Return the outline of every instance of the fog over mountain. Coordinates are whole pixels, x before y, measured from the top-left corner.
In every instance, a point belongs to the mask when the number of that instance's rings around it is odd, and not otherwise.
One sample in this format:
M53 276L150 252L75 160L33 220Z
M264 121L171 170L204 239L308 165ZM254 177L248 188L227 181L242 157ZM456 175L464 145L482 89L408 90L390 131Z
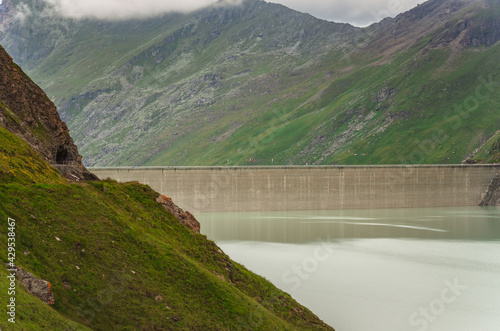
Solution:
M114 0L90 0L86 1L70 0L42 0L51 5L60 13L65 16L75 18L92 18L112 20L123 20L133 18L146 18L158 16L171 12L188 12L213 5L241 5L241 0L197 0L175 1L149 0L130 0L126 1ZM366 26L372 23L380 21L386 17L393 17L418 5L423 0L353 0L348 2L341 0L273 0L268 2L281 4L292 9L315 16L315 17L331 21L349 23L359 26Z
M358 26L366 26L374 22L378 22L387 17L393 17L414 7L425 1L422 0L353 0L349 1L337 0L315 0L311 1L305 0L272 0L273 3L279 3L293 9L301 12L308 13L316 17L330 21L348 23Z
M126 1L114 0L89 0L85 1L71 0L43 0L47 3L51 5L60 13L65 16L75 18L92 18L112 20L124 20L134 18L146 18L158 16L171 12L188 12L196 10L212 5L221 5L225 6L232 5L240 5L242 0L199 0L177 1L147 0L130 0Z

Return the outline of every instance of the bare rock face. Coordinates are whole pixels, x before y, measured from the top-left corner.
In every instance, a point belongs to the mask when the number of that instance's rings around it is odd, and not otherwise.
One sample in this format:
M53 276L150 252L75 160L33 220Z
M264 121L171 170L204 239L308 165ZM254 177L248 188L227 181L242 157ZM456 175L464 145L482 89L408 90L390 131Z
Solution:
M373 98L375 102L382 102L388 99L388 98L396 93L396 90L393 88L389 88L386 86L384 86L382 90L378 92L377 93Z
M51 284L44 280L38 278L26 271L19 267L17 267L17 272L16 272L18 280L22 283L28 293L38 298L47 304L50 305L54 304L54 298L53 294L51 290Z
M155 200L159 203L167 210L176 217L179 222L186 225L191 228L194 232L200 233L200 224L193 215L189 212L182 209L175 204L170 198L163 195L161 195Z
M481 206L500 206L500 172L496 177L491 183L489 187L486 195L480 205Z
M42 155L49 164L63 166L67 173L71 173L79 179L96 180L97 178L85 169L82 164L82 159L65 123L61 120L55 106L47 96L12 60L5 50L0 45L0 125L24 140L36 151ZM68 179L75 181L75 177L67 175Z

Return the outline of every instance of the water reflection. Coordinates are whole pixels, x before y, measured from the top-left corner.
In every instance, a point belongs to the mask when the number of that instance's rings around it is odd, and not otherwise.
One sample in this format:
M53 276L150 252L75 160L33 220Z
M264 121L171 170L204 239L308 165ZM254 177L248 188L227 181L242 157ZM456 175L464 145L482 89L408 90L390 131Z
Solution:
M214 241L252 241L286 243L301 243L356 238L409 238L432 239L487 240L500 240L500 208L465 207L461 208L392 209L357 210L256 212L201 213L196 215L202 226L202 232Z
M453 208L358 210L221 213L198 213L202 232L217 243L231 258L270 280L273 284L287 292L337 330L497 330L500 323L500 235L500 208ZM443 290L456 283L461 292L454 293L454 300L440 301Z

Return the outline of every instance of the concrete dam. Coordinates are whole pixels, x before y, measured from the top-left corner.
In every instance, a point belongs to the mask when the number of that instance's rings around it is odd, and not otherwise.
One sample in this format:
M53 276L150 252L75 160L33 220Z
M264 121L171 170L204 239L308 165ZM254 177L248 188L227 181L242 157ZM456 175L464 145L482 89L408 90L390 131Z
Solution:
M230 211L315 210L442 207L479 206L491 182L500 171L500 165L423 165L415 166L390 166L325 166L255 167L145 167L93 168L89 169L101 179L111 178L120 182L138 181L169 197L182 208L191 212Z

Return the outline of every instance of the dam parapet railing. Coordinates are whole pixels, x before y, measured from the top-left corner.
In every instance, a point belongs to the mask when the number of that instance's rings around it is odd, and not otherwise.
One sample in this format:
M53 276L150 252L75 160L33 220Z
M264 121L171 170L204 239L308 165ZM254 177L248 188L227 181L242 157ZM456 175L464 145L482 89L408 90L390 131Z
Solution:
M136 181L149 185L155 190L172 198L179 205L192 212L226 211L314 210L356 209L375 208L409 208L478 206L483 198L491 181L500 171L500 164L468 165L367 165L346 166L342 165L322 166L241 166L131 167L90 168L89 170L102 179L110 178L122 182Z

